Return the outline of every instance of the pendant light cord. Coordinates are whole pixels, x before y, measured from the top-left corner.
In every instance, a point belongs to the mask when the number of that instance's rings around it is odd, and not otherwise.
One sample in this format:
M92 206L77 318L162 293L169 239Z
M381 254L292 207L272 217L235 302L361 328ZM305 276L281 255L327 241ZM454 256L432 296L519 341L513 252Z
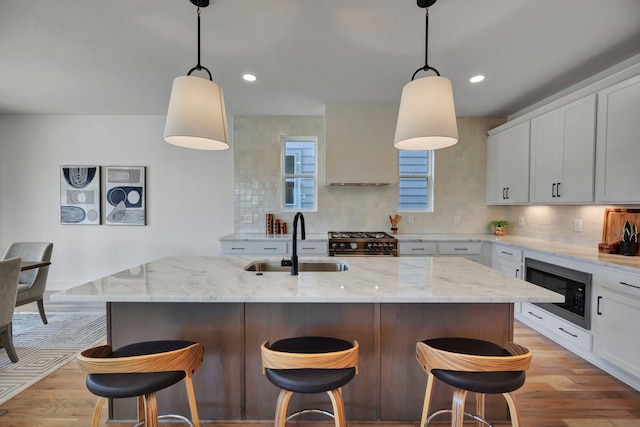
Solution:
M435 72L437 76L441 76L438 70L428 65L428 38L429 16L428 7L425 7L425 29L426 27L425 34L425 65L422 67L417 69L414 73L411 80L413 81L418 72L423 71L427 72L427 71L431 70Z
M210 71L205 67L200 64L201 57L200 53L201 49L200 48L201 44L200 31L201 27L200 20L201 11L199 6L197 9L197 65L190 70L186 75L191 75L191 73L197 70L199 71L204 70L208 73L209 79L212 82L212 76Z

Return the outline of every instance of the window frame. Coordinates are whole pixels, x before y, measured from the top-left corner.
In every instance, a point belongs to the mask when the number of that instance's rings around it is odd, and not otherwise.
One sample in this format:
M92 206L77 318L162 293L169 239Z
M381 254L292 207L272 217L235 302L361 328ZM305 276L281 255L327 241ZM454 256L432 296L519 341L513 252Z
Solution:
M280 185L281 201L280 205L283 212L293 212L297 211L308 212L318 212L318 183L319 177L318 166L319 162L318 143L318 136L295 136L283 135L280 137L281 149L281 176ZM309 174L300 173L286 174L286 168L287 160L286 147L287 142L308 142L313 143L314 149L314 174ZM293 208L287 207L286 198L287 188L287 179L293 178L313 179L314 187L314 193L313 208Z
M400 172L401 170L400 164L401 158L401 152L410 150L398 150L398 174L399 178L398 183L398 211L408 213L414 212L419 213L430 213L434 212L434 180L435 150L420 150L422 151L429 152L427 163L427 172L424 174L408 174L404 175ZM408 179L415 178L426 179L427 183L426 189L427 193L427 204L424 209L407 209L401 207L400 196L400 187L403 178Z

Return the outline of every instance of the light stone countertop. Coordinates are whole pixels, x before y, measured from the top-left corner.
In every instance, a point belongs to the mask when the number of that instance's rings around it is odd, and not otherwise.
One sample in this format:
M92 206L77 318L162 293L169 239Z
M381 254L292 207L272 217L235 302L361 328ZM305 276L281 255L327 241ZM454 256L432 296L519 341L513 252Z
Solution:
M139 302L216 302L369 303L499 303L522 302L561 302L565 299L558 294L506 275L462 257L347 257L305 259L304 262L344 261L350 269L343 272L301 272L299 276L292 276L287 272L265 272L261 274L244 271L244 267L257 258L243 257L167 257L84 284L52 295L52 300L69 301Z

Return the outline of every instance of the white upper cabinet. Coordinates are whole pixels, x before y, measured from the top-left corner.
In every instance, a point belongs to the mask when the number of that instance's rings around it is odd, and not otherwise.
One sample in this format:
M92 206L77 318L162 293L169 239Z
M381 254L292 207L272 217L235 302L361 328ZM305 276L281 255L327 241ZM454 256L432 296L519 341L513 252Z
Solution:
M595 131L596 103L594 94L581 99L532 119L531 124L531 203L593 203L594 195Z
M325 109L325 142L326 146L325 171L325 185L356 185L397 184L399 179L398 172L398 151L393 145L398 112L398 105L388 104L328 104Z
M487 173L486 200L487 204L527 204L529 200L529 160L530 126L528 121L489 136L487 142Z
M596 155L596 202L613 203L640 203L640 76L636 76L598 92L598 107Z

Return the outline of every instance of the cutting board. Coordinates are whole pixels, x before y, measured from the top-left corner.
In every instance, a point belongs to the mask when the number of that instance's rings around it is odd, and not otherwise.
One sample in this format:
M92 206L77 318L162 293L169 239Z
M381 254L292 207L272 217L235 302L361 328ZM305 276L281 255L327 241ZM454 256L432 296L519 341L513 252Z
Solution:
M599 244L599 252L616 253L618 252L617 244L621 239L622 228L627 220L632 224L635 223L640 227L640 209L614 208L607 208L604 213L604 217L602 235L602 243Z

